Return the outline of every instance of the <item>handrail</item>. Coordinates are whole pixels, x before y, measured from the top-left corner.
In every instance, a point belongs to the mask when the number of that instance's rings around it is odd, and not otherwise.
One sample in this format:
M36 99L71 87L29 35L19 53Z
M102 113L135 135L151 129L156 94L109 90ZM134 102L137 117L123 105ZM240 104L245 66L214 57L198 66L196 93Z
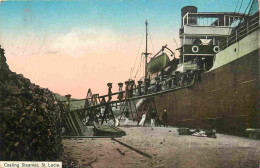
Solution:
M234 30L236 31L234 31L225 39L219 41L220 50L224 50L224 49L245 37L245 36L250 34L254 31L259 28L259 17L257 14L256 16L248 20L242 25L236 29L235 27Z
M186 88L190 88L195 84L189 84L191 85L187 85L182 87L177 87L172 89L168 89L163 91L152 93L140 96L129 98L124 99L120 100L116 100L104 103L102 103L95 105L89 106L79 109L78 109L74 111L82 110L86 110L95 108L105 106L108 104L111 104L123 102L128 100L128 101L141 99L144 98L148 98L153 97L155 96L164 94L174 91Z

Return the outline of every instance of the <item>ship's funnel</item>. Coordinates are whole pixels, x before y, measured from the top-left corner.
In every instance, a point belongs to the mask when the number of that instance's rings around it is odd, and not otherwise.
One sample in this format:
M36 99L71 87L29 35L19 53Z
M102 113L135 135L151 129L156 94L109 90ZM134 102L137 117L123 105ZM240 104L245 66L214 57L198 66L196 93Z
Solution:
M197 7L193 6L186 6L181 9L182 20L181 21L183 27L183 18L188 12L191 13L197 13ZM189 24L193 24L193 25L197 24L197 20L194 18L189 18Z

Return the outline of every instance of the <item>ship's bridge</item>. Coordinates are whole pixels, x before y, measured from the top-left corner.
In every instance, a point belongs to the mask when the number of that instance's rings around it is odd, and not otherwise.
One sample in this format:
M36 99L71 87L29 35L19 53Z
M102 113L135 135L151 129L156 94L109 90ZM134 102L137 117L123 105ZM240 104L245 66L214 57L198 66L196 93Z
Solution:
M188 7L188 11L184 10L182 20L182 26L180 29L180 37L182 46L186 46L186 47L190 45L211 45L212 47L217 46L219 46L219 40L231 34L233 28L237 26L240 22L244 20L246 16L245 14L230 12L217 12L197 13L197 9L194 7L196 9L191 12L189 12L191 7ZM217 52L210 52L212 53L207 53L209 54L214 54ZM212 48L211 51L213 51Z
M185 36L186 38L190 37L199 36L225 36L230 34L232 28L237 26L241 20L242 21L246 16L244 14L228 12L222 13L192 13L188 12L183 16L182 21L182 27L180 30L180 36L183 37Z
M219 45L219 41L231 34L233 28L246 19L247 15L239 13L229 12L203 12L197 13L197 7L193 6L187 6L182 9L182 16L181 23L182 25L180 29L179 36L180 34L181 47L179 48L180 54L180 60L181 66L185 66L184 62L185 63L191 62L192 65L198 67L198 69L205 71L209 70L213 66L214 57L220 50Z

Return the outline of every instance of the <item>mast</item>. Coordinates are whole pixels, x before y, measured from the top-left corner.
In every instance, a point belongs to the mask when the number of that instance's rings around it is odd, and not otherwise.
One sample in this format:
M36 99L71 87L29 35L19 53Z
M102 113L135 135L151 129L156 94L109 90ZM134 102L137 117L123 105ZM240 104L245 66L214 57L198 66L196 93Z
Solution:
M144 54L145 56L145 80L147 77L147 60L148 52L147 54L148 47L147 36L148 38L148 33L147 29L148 25L148 21L146 20L145 24L146 26L146 49Z

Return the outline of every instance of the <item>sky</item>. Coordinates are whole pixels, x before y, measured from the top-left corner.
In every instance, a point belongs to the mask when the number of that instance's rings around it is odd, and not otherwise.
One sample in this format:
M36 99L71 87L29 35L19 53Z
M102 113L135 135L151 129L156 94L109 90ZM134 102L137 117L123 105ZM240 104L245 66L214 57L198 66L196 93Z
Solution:
M113 82L113 92L118 90L117 83L126 81L130 78L134 78L138 81L144 74L141 53L145 51L145 21L147 18L149 26L148 47L148 52L155 53L159 51L163 45L167 44L170 49L174 50L180 45L178 35L181 24L181 8L185 6L192 5L198 7L198 12L232 12L240 10L243 13L250 0L135 0L102 0L52 1L1 1L0 8L0 44L5 50L7 61L11 70L22 74L36 84L49 89L54 92L63 95L70 94L75 98L85 98L89 87L93 93L107 94L107 83ZM177 44L173 41L176 40Z

